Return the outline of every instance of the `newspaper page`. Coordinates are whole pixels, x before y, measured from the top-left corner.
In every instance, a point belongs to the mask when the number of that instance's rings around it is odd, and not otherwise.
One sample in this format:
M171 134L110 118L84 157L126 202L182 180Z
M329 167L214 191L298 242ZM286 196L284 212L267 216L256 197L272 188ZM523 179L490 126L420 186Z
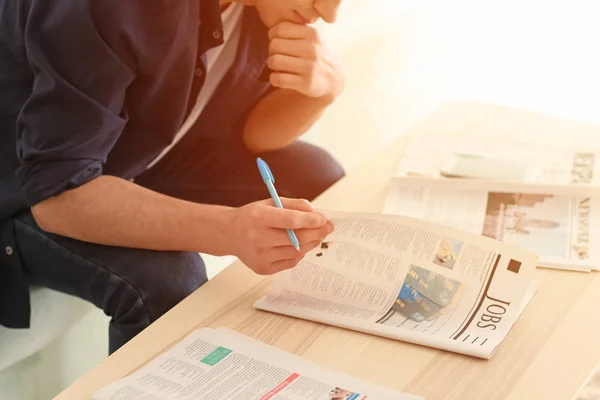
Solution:
M394 180L391 184L383 212L425 219L444 225L477 233L525 249L540 256L539 266L543 267L584 271L597 270L600 265L600 248L590 245L600 239L600 204L599 189L591 187L548 186L475 181L471 180L445 180L407 178Z
M226 328L213 329L205 328L191 333L175 346L133 374L106 386L94 394L91 400L165 400L170 399L245 400L357 400L378 399L401 400L418 400L418 397L378 387L345 375L324 369L297 356L267 345Z
M323 211L335 225L335 231L316 249L308 253L295 269L280 273L273 283L267 295L255 303L256 308L381 336L483 358L490 358L534 293L536 288L531 278L538 258L533 254L482 236L436 225L430 222L392 215L351 213Z
M433 178L451 177L460 173L453 173L454 166L463 172L477 174L481 172L476 169L496 169L496 171L487 171L490 179L512 182L520 182L540 184L587 186L600 184L600 148L595 149L567 146L550 146L539 143L508 141L503 138L492 138L481 135L462 140L454 138L434 137L424 135L411 141L396 171L396 177L418 176ZM483 179L488 177L484 175L476 177Z

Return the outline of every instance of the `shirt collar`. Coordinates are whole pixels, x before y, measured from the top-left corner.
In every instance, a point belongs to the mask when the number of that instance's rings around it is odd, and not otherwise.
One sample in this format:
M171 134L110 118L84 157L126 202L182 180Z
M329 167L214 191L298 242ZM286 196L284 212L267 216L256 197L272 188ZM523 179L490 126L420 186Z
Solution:
M242 35L253 36L251 55L251 68L257 70L255 75L258 80L267 83L269 82L270 69L266 65L269 54L268 50L269 46L268 29L263 23L258 13L254 7L246 6L243 21ZM210 48L218 46L224 43L224 32L221 7L219 0L200 0L200 14L199 19L200 27L199 31L200 35L200 48L203 52ZM242 57L241 53L238 48L237 58Z

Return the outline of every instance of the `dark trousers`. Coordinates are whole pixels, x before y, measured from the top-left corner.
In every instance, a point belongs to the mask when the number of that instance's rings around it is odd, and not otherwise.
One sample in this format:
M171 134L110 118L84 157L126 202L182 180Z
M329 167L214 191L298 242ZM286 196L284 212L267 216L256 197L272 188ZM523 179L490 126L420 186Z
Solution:
M28 210L14 218L17 244L30 282L76 296L93 303L111 317L109 328L109 352L113 352L207 281L206 272L202 259L197 253L177 252L164 252L104 246L87 243L44 232L38 227ZM256 155L250 153L240 144L206 139L196 149L177 146L161 161L136 179L136 183L167 195L200 203L238 206L270 197L256 167ZM279 194L286 197L313 199L343 176L343 170L329 154L314 146L300 141L282 150L261 155L271 167Z

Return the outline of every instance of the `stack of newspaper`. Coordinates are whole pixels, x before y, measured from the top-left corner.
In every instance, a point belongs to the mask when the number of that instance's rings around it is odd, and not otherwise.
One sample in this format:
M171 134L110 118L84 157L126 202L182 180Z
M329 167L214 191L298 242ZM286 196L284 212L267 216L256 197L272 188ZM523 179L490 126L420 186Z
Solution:
M418 397L378 387L345 375L327 370L299 357L254 340L232 330L221 328L216 330L205 328L191 333L171 349L153 360L134 374L110 384L94 394L91 400L166 400L170 399L219 400L364 400L369 399L402 400L418 400Z
M421 138L410 143L406 156L401 162L395 177L391 181L384 212L420 218L481 234L525 249L540 255L540 266L545 267L589 272L600 269L600 248L590 245L600 239L600 161L600 150L571 147L546 146L538 144L511 142L507 143L480 135L479 140L472 138L467 141Z

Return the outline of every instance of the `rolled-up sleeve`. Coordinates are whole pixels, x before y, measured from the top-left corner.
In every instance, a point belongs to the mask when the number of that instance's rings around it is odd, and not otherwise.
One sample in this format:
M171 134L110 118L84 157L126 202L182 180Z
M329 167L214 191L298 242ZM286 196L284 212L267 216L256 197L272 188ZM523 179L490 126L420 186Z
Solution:
M32 93L22 108L17 124L17 150L20 162L17 177L30 207L48 198L82 185L101 175L108 154L123 130L127 121L124 105L125 93L135 78L135 58L130 50L131 43L127 36L131 31L131 27L124 28L117 26L121 18L111 18L124 10L108 10L109 3L120 4L116 2L87 0L62 2L33 0L25 32L25 49L34 76ZM123 1L123 8L130 1Z

